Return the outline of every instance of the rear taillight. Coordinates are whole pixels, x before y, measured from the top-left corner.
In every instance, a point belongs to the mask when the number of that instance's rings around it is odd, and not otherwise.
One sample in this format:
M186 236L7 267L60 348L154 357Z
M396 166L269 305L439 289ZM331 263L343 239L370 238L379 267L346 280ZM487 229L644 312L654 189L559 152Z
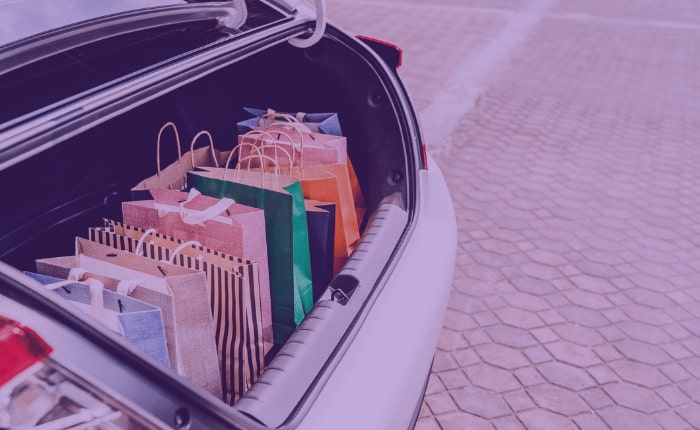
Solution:
M362 35L358 35L357 38L363 41L379 55L388 65L397 69L401 67L402 63L403 52L400 47L392 43L382 40Z
M0 387L4 386L5 384L31 366L47 357L52 351L49 345L44 342L39 336L30 329L21 325L14 321L0 316L0 351L2 351L0 362Z
M59 364L51 358L52 348L31 329L12 320L0 316L0 429L23 429L48 430L81 429L146 429L163 428L145 419L123 404L113 399Z

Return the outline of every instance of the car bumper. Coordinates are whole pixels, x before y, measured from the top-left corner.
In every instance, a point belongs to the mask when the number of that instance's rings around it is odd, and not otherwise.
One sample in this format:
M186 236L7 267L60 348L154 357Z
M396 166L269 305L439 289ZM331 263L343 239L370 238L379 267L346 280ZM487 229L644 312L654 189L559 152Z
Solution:
M420 199L415 226L394 269L347 351L298 428L303 429L331 428L336 429L400 429L409 427L417 403L421 401L425 382L437 344L449 296L455 263L457 240L454 210L444 177L434 160L429 159L430 171L421 170L419 179Z

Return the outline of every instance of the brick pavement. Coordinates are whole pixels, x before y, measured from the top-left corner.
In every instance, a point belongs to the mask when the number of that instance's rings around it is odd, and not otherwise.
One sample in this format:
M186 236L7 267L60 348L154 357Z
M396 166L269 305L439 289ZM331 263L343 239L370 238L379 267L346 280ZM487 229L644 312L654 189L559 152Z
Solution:
M700 429L700 78L700 2L693 0L554 0L528 37L492 72L475 105L467 109L451 131L451 143L439 157L454 199L459 225L459 255L451 299L417 429ZM532 0L445 0L435 3L343 0L330 3L330 16L351 30L398 42L407 52L402 72L421 112L430 106L441 84L459 73L459 62L496 38Z

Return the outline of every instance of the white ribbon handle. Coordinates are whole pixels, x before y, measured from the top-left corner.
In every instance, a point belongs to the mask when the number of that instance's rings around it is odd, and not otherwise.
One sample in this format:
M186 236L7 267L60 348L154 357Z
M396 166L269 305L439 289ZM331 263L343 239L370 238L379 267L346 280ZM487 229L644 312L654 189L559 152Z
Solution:
M174 264L176 256L184 249L187 247L194 245L195 246L200 246L201 248L202 244L201 243L195 240L191 240L183 243L178 246L178 247L174 249L167 262L171 264ZM203 259L203 255L199 255L196 259Z
M235 201L229 198L221 198L217 203L202 211L198 211L186 208L184 206L202 193L195 189L191 189L187 199L183 202L179 204L180 210L180 216L183 222L189 225L204 225L205 222L218 216L229 208Z
M138 256L142 256L143 254L143 245L146 238L151 235L156 233L156 230L154 228L150 228L146 230L145 230L141 237L139 239L137 243L137 245L135 249L134 254Z

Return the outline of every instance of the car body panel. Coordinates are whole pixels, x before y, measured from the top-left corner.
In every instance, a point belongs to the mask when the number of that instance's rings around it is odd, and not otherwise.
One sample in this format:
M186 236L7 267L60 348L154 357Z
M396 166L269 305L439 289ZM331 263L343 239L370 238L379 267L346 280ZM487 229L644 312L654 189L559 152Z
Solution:
M430 367L444 317L450 289L444 287L451 284L456 252L456 223L449 193L442 174L434 161L430 160L431 171L420 171L421 200L415 227L401 255L353 341L299 427L303 429L331 428L336 429L402 429L408 427L416 404L422 401L422 390Z

